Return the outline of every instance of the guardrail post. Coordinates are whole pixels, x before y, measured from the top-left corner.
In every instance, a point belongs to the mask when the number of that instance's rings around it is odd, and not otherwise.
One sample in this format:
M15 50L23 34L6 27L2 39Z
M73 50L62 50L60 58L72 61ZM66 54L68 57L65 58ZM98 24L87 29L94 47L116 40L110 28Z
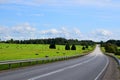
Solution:
M42 60L42 65L44 62L44 60Z
M56 58L56 62L57 61L60 59Z
M20 66L21 68L22 64L20 61Z
M8 64L9 68L10 70L11 68L11 64Z
M53 62L53 59L50 59L50 62Z
M29 64L31 65L32 62L30 60Z
M54 62L55 61L53 57L52 62Z
M49 60L49 58L47 61L48 64Z
M36 64L38 64L38 60L37 59Z

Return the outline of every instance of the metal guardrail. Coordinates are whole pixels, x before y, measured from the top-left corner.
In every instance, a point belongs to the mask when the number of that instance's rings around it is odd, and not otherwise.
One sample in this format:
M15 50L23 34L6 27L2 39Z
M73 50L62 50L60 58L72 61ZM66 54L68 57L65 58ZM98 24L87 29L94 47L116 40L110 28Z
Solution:
M0 61L0 65L6 65L4 64L8 65L8 68L11 69L11 65L14 64L20 64L21 67L22 65L22 63L27 63L28 61L31 65L31 62L36 62L37 65L40 60L43 64L44 63L47 61L47 62L52 61L50 62L56 61L65 60L78 57L83 56L88 54L87 52L86 54L78 55L71 56L57 57L52 57L54 58L50 57L52 58L46 57L48 58L42 58L30 59L16 60L12 60Z
M0 61L0 64L12 64L16 63L29 62L38 61L49 60L56 59L60 59L60 57L59 57L55 58L44 58L32 59L19 60L12 60L4 61ZM61 57L62 58L67 58L65 57Z
M120 60L116 57L115 56L113 53L104 53L107 55L115 59L119 66L120 66Z

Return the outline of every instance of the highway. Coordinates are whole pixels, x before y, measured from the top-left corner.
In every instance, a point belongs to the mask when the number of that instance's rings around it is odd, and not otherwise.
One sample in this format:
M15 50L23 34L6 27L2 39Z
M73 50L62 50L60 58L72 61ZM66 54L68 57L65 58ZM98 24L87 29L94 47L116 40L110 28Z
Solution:
M85 56L78 58L68 60L64 61L62 61L51 63L40 65L32 66L18 69L5 71L1 72L0 73L0 80L99 80L99 79L104 71L107 67L109 63L109 59L103 54L102 53L100 50L99 46L97 45L95 50L91 53Z

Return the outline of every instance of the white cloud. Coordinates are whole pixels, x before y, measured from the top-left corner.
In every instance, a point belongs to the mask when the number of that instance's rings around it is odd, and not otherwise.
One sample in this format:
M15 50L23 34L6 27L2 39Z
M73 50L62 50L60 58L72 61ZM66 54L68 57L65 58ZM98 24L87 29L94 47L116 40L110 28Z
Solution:
M114 33L108 30L102 29L98 29L100 30L96 30L92 32L93 37L92 35L91 37L96 41L99 41L104 40L113 39L111 38L115 35L112 34Z
M81 33L79 29L75 28L74 31L75 34L81 35Z
M95 32L92 32L96 34L96 35L105 36L111 36L112 34L112 32L104 29L98 29L100 30L96 30Z
M61 36L68 38L70 38L70 31L64 27L61 28L61 34L62 32Z
M12 27L12 30L18 33L31 33L36 31L36 29L32 27L31 26L29 23L26 23Z
M12 39L10 38L17 39L24 39L37 38L33 36L36 34L36 29L33 27L28 23L23 23L25 24L18 25L11 27L7 27L3 26L5 27L0 27L0 39L5 40Z
M8 28L3 26L0 26L0 34L4 34L6 30L7 33L8 32Z
M13 39L17 39L21 40L22 38L22 40L27 39L35 39L46 38L50 38L63 37L69 39L70 39L87 40L85 39L89 40L100 41L102 40L105 41L109 39L120 39L119 36L119 34L120 32L112 33L114 32L104 29L100 29L94 30L91 34L91 31L87 33L83 33L77 28L71 28L71 29L63 27L59 29L51 28L53 29L43 30L39 30L28 23L23 23L25 24L22 24L11 27L0 26L0 39L3 40L7 40L13 38Z
M40 31L40 34L51 34L49 35L55 34L59 34L60 32L56 29L52 29L48 30L44 30Z
M12 38L15 39L28 39L43 38L48 38L63 37L69 39L73 38L74 39L79 39L81 34L81 33L77 28L75 29L68 29L64 27L63 27L60 29L55 29L55 28L47 30L38 30L30 25L29 23L25 23L23 24L17 25L10 28L6 27L0 27L0 38L3 40L7 40ZM7 30L7 34L6 32Z
M5 40L12 38L11 33L12 32L10 28L9 27L1 26L0 27L0 39Z
M48 38L62 37L66 38L70 38L71 35L70 31L63 27L62 28L58 30L59 29L54 29L44 30L40 31L40 35L41 33L42 35L47 37Z

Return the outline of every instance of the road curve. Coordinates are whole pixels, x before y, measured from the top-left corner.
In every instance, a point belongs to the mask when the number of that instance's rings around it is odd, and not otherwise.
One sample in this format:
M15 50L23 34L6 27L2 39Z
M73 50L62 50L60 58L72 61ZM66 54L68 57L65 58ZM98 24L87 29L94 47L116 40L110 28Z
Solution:
M10 70L3 72L0 73L0 80L98 80L101 75L107 66L109 62L108 58L103 54L102 53L100 50L99 46L97 45L95 50L93 51L95 52L90 53L90 54L79 58L67 60L65 61L63 61L52 63L40 65L29 67L19 69L15 70Z

